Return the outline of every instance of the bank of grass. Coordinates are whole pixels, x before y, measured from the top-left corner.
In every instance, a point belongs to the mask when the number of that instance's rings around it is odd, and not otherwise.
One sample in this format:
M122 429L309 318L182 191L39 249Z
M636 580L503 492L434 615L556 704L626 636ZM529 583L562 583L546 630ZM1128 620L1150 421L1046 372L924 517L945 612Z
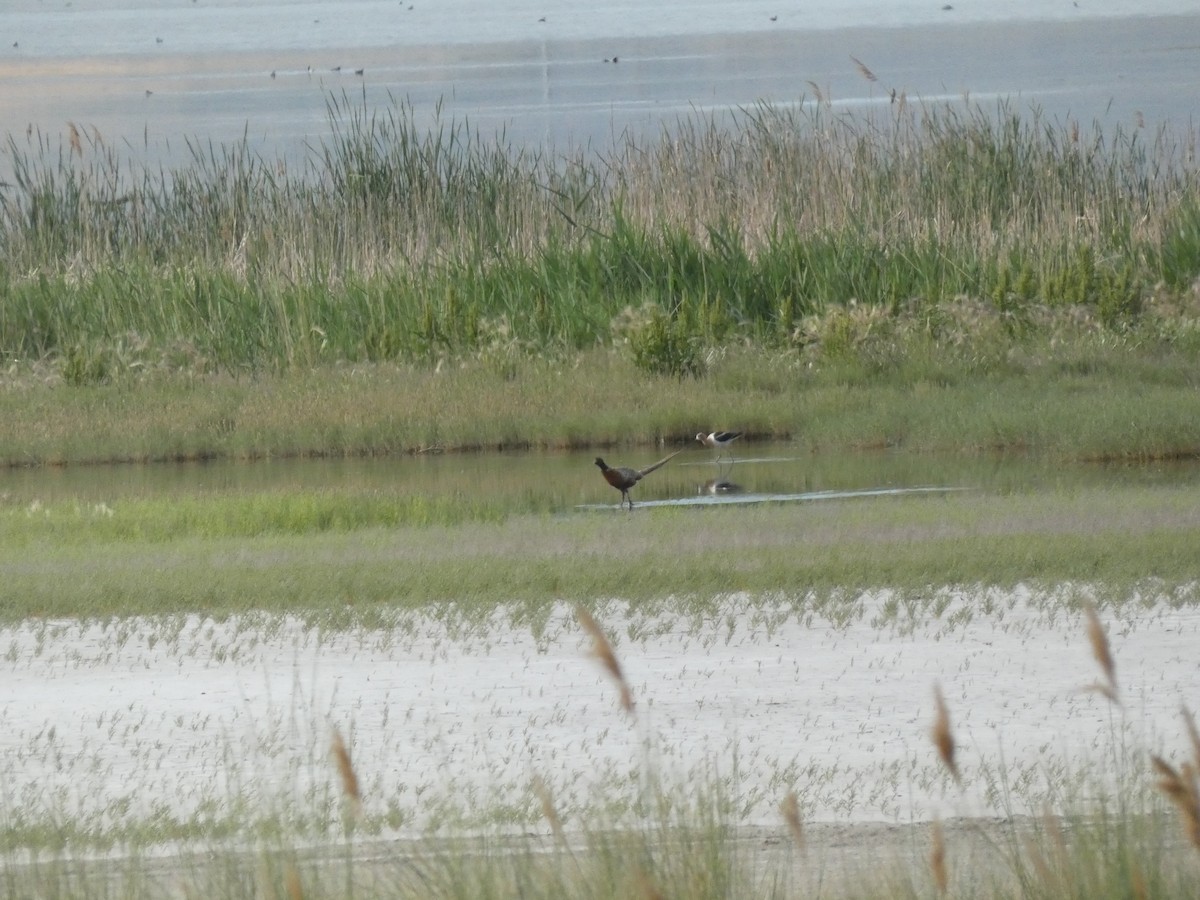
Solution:
M999 453L1031 452L1075 460L1192 458L1200 451L1200 374L1192 350L1135 336L1074 335L1061 341L1006 345L978 335L944 351L883 321L871 321L852 350L806 354L739 345L714 351L703 379L646 374L620 349L598 349L559 359L523 359L501 373L485 360L472 359L436 368L420 364L376 363L240 376L159 373L117 383L71 387L27 373L11 375L0 395L0 461L10 466L130 461L380 456L438 451L684 445L699 431L734 427L755 438L792 439L802 451L836 451L887 448L917 452Z
M1189 134L1088 131L1010 108L896 105L872 117L843 117L822 104L745 109L728 121L694 117L653 138L573 155L507 145L455 122L422 127L404 105L374 111L345 96L329 100L334 135L296 171L234 147L195 147L192 164L170 172L139 170L94 131L8 138L14 181L0 195L1 460L10 464L314 455L330 456L499 447L559 447L672 441L712 426L837 448L1038 449L1079 457L1187 457L1199 449L1195 358L1200 349L1200 181Z
M727 592L769 593L800 588L821 610L833 609L863 589L885 587L927 603L946 585L1088 584L1114 599L1161 591L1182 603L1195 602L1195 548L1200 540L1200 523L1191 493L1166 488L1116 487L1037 495L990 495L967 491L945 495L734 508L669 509L581 514L499 512L486 505L474 515L468 505L425 506L402 499L359 503L313 493L266 498L250 495L124 501L111 508L11 505L2 510L0 609L5 622L32 617L100 618L160 614L295 613L327 628L390 621L400 611L419 608L483 623L500 603L535 622L560 598L610 598L678 612L708 610Z

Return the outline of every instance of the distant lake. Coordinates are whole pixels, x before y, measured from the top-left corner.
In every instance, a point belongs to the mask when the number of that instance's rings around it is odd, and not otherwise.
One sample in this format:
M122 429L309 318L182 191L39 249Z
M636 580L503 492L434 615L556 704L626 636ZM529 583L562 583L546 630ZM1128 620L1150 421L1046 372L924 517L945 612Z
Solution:
M763 0L581 4L560 0L424 0L323 0L183 0L167 4L149 0L6 0L0 16L0 134L12 135L20 151L44 142L59 147L70 123L124 155L158 165L187 160L189 140L201 147L246 139L254 153L298 161L330 133L326 103L342 93L371 109L406 100L422 122L465 120L488 136L502 130L510 143L564 150L572 146L606 147L623 134L656 135L683 116L722 114L761 102L788 105L825 101L837 111L886 110L895 95L917 102L1037 105L1049 118L1133 129L1189 131L1200 117L1200 11L1184 0L1001 0L985 3L948 0L897 0L889 3ZM7 148L0 155L0 176L9 169Z

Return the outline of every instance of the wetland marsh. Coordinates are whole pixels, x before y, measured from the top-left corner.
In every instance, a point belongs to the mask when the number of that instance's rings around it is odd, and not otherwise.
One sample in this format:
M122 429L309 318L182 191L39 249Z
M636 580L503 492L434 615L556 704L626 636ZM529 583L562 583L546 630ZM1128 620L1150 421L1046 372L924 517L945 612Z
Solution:
M616 895L629 884L601 861L625 841L639 850L648 878L679 879L677 867L722 868L735 894L774 878L778 894L864 884L859 839L886 824L893 866L873 891L927 893L929 821L948 820L952 854L985 862L957 877L1004 895L1025 870L996 847L1038 825L1046 803L1056 803L1081 836L1081 861L1115 835L1089 819L1094 803L1114 796L1142 821L1120 852L1146 852L1141 841L1163 841L1153 878L1167 891L1193 877L1187 850L1144 776L1144 754L1187 746L1179 709L1194 687L1197 610L1194 550L1200 535L1194 464L1111 465L881 453L806 455L790 443L748 442L733 465L717 465L703 448L680 455L645 484L648 498L692 498L716 470L756 490L838 490L837 498L737 506L618 508L585 453L446 454L389 459L63 468L6 472L0 647L11 693L4 709L6 877L17 887L49 876L89 897L111 882L144 895L253 878L265 893L295 877L323 896L365 891L456 894L459 877L507 885L512 867L551 893L581 889L566 867L598 865ZM636 709L626 716L572 609L585 601L610 634ZM1121 708L1102 697L1080 609L1099 603L1118 664ZM946 692L960 739L960 787L946 772L928 738L935 682ZM335 730L352 750L358 810L350 814L328 747ZM789 844L777 805L792 792L812 836L807 854ZM427 497L424 512L395 513L417 484ZM79 858L83 846L115 856L112 869ZM931 495L909 490L932 483L961 489ZM578 509L605 496L607 509ZM207 846L208 864L188 855Z
M112 896L935 896L1190 896L1197 877L1200 747L1186 709L1195 707L1200 524L1200 205L1193 133L1092 128L1012 109L895 103L861 118L827 102L690 119L663 138L567 157L491 143L455 122L428 129L402 103L382 112L344 94L327 98L332 135L299 173L238 145L204 149L171 173L129 167L93 130L10 142L0 272L0 662L9 690L0 709L0 877L11 895ZM692 446L635 488L635 509L623 512L590 459L640 466ZM718 427L748 432L720 466L690 436ZM867 858L883 829L896 859Z

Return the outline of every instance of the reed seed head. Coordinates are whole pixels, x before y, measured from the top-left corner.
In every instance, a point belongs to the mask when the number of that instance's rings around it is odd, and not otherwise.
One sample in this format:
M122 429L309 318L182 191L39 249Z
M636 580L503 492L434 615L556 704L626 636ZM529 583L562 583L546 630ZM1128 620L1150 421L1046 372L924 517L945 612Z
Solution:
M931 737L941 760L954 779L956 783L961 783L960 773L956 761L956 744L952 733L948 708L941 689L940 684L936 684L934 689L936 709L936 717L931 730Z
M1193 763L1196 769L1200 771L1200 732L1198 732L1195 720L1191 712L1186 705L1183 705L1181 710L1188 733L1192 749L1193 757Z
M1149 900L1150 896L1145 877L1139 865L1135 861L1131 863L1130 880L1130 896L1135 900Z
M639 866L636 871L635 877L639 896L644 900L666 900L665 894L660 890L651 877L645 870Z
M620 692L620 702L623 709L631 715L634 711L634 703L631 690L624 676L611 644L601 628L592 615L581 605L576 605L576 615L581 625L592 638L593 642L592 655L598 659L618 685Z
M1121 705L1115 671L1115 666L1106 632L1093 605L1088 603L1083 609L1087 620L1087 632L1093 655L1100 667L1104 676L1104 681L1095 683L1090 689L1102 694L1112 702Z
M1189 762L1182 764L1178 771L1159 755L1151 755L1151 762L1159 777L1157 787L1168 797L1178 810L1189 840L1200 851L1200 770Z
M304 896L301 880L299 874L294 866L289 866L285 875L285 886L289 900L303 900Z
M565 844L566 840L564 828L553 802L553 796L546 782L539 776L535 776L532 783L534 793L538 796L543 815L549 824L556 839Z
M804 832L797 798L794 789L785 796L780 805L780 811L787 825L794 844L799 850L804 851L806 846Z
M342 784L343 793L350 801L355 812L361 808L361 797L358 780L349 751L339 731L334 729L331 750Z
M877 77L867 66L854 56L850 56L859 72L867 81L872 82L878 81Z
M935 886L940 894L945 894L948 889L948 873L946 865L946 850L943 826L939 819L934 821L931 836L930 867Z
M1022 840L1026 855L1043 889L1050 891L1058 883L1058 879L1051 864L1046 855L1034 839L1026 834Z

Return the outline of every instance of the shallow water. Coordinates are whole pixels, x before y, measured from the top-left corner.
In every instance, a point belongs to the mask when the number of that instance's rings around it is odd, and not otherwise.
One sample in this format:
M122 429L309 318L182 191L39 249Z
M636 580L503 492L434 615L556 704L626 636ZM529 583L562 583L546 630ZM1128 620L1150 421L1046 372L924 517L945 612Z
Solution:
M388 458L60 467L13 469L0 473L0 494L9 503L79 501L114 504L129 498L250 492L303 491L407 493L493 502L512 511L614 508L621 497L604 482L594 465L595 451L429 454ZM1034 457L1003 457L876 452L812 454L795 442L759 442L735 446L734 461L716 461L713 451L690 447L638 484L631 493L635 504L648 507L689 504L842 500L882 501L894 494L916 491L974 490L1006 493L1068 490L1074 486L1126 484L1195 486L1200 483L1200 463L1157 463L1141 465L1074 464ZM625 448L601 452L610 465L643 468L662 458L670 449Z
M478 632L464 633L437 616L417 616L396 629L326 632L293 620L171 618L92 623L36 621L0 628L1 666L11 699L0 708L0 760L9 774L5 787L28 819L114 827L155 815L209 816L237 806L319 817L336 809L335 775L327 754L331 727L350 741L368 816L377 817L392 805L404 816L398 833L419 834L432 823L462 816L470 826L490 808L530 809L530 778L543 777L573 828L586 808L630 801L645 763L668 789L724 786L739 797L738 823L779 827L778 799L794 789L807 822L906 822L1041 813L1042 795L1114 789L1122 774L1111 765L1119 752L1186 752L1179 707L1194 687L1197 609L1165 601L1132 603L1105 615L1127 708L1118 712L1089 687L1099 676L1080 616L1064 609L1064 596L1017 591L945 592L936 603L913 609L882 592L849 599L833 615L804 606L799 587L776 603L733 596L712 615L647 616L614 604L596 610L614 637L636 704L637 720L622 715L611 680L593 658L569 604L559 604L541 630L509 623L504 610ZM929 739L935 682L942 686L959 741L960 789L949 780Z
M791 29L818 31L860 27L906 28L938 24L1077 21L1195 13L1195 4L1186 0L1089 0L1085 4L1034 0L993 0L987 3L946 4L929 0L893 0L885 5L872 0L814 0L794 9L775 0L666 0L654 4L625 0L583 5L573 0L441 0L434 2L383 0L202 0L165 4L155 0L7 0L0 12L0 35L11 38L21 58L75 58L85 56L150 56L172 51L186 54L299 49L482 44L534 40L586 40L596 38L654 38Z

